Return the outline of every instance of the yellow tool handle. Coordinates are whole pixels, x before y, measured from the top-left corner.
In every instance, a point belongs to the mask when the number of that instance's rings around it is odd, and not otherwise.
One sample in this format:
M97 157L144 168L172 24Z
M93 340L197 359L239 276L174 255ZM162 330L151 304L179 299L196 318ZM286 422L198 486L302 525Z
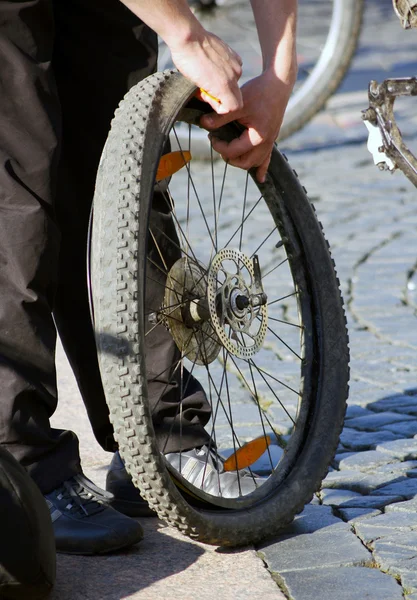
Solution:
M211 94L202 88L200 88L200 93L201 93L207 96L211 99L215 101L216 103L221 104L221 100L215 97Z

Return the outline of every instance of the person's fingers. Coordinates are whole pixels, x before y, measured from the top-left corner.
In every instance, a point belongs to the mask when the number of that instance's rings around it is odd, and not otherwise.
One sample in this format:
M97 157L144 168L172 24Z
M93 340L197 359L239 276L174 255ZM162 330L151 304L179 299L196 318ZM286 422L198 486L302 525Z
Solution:
M264 183L265 181L266 176L271 158L271 154L269 154L269 155L264 161L257 169L256 174L256 178L259 183Z
M243 61L240 55L235 51L231 48L229 47L235 59L238 63L240 67L240 69L235 67L235 71L238 76L239 79L241 77L242 71Z
M210 137L214 150L219 153L227 159L232 160L245 155L262 144L262 139L256 131L247 129L241 134L240 137L233 140L229 143L218 138L212 133Z
M224 86L224 90L217 95L220 101L217 105L213 107L216 113L224 115L230 113L235 112L243 108L243 102L242 93L236 81L233 85Z
M259 182L263 184L268 169L271 157L271 153L270 149L263 146L259 147L255 148L246 153L234 158L229 158L223 154L221 154L222 158L230 165L236 167L246 170L256 167L256 177Z
M243 98L240 89L236 82L236 85L224 86L223 89L211 92L201 88L196 93L196 97L207 103L216 111L210 115L229 115L229 113L234 113L243 107ZM230 117L221 123L223 124L230 122L231 119ZM217 128L222 125L216 125Z
M214 109L215 113L210 113L213 114L217 114L217 112L221 103L221 101L217 98L202 89L199 89L196 94L196 97L204 102L208 104Z
M239 115L231 114L218 114L217 112L213 112L202 116L199 123L204 129L210 130L217 129L225 125L231 121L236 119Z

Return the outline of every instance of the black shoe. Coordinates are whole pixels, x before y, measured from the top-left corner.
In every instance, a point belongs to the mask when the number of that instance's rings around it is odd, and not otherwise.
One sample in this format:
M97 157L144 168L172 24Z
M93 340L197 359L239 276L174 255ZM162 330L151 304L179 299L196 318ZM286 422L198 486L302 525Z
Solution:
M107 505L111 499L111 495L98 487L81 473L63 483L60 487L45 496L50 512L54 530L57 552L88 555L105 553L121 549L132 545L140 541L143 536L143 531L139 523L117 512Z
M139 491L134 485L130 476L127 471L118 451L114 455L108 470L106 481L106 490L114 495L114 499L106 502L118 511L131 517L157 517L156 513L150 508L148 504L142 497Z

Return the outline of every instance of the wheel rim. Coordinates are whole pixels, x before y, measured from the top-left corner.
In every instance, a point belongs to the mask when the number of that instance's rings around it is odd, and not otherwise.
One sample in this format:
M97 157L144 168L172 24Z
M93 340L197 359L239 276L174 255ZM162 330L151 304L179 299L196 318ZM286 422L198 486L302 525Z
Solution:
M324 23L324 27L327 32L324 43L321 40L321 46L316 46L316 53L318 48L321 50L319 54L315 56L314 64L309 66L302 61L298 56L299 68L299 76L292 95L290 98L287 109L288 113L295 111L297 106L305 101L323 77L327 70L337 48L340 38L340 32L343 27L343 6L346 0L318 0L317 4L327 13L322 18L317 20ZM301 13L299 21L299 29L302 29L304 23L312 20L303 19ZM299 35L297 39L297 45L299 49L303 44L303 36ZM299 6L303 11L303 3ZM309 46L304 44L306 50ZM314 4L309 3L311 8Z
M171 269L167 269L164 302L161 306L147 306L145 319L152 315L153 323L148 329L149 336L156 327L165 327L170 331L182 356L171 369L180 373L184 368L203 384L213 414L206 427L220 455L225 458L253 439L272 434L273 442L259 461L248 469L251 477L266 476L253 493L230 498L218 497L190 484L171 465L166 465L181 490L203 502L209 508L245 509L265 500L285 478L303 447L307 433L309 417L314 407L317 364L313 359L316 344L307 271L301 261L301 250L294 231L285 228L276 209L274 194L266 185L263 196L247 173L226 165L212 154L209 164L193 166L193 161L172 177L167 187L164 181L160 186L167 203L173 208L173 218L182 250L182 256ZM259 260L262 290L266 295L265 303L250 316L241 297L252 300L260 290L254 288L254 256ZM193 127L187 122L187 111L183 109L181 128L188 127L187 146L183 146L174 126L172 140L184 151L193 152ZM194 326L189 320L190 307L204 300L206 304L205 330L197 319ZM225 307L218 312L219 295ZM183 390L188 382L181 377ZM249 330L255 324L255 332Z

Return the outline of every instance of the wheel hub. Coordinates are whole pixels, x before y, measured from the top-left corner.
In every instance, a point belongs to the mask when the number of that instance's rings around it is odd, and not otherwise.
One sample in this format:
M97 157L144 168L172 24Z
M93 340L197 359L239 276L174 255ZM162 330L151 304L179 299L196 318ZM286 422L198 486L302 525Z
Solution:
M174 263L168 274L164 298L164 304L161 310L162 319L169 330L178 348L185 357L199 365L208 365L216 359L221 349L221 345L211 323L206 301L207 289L207 270L201 265L195 262L191 262L187 257L183 257Z
M222 346L236 357L248 359L259 351L264 341L267 329L267 300L262 288L259 265L255 256L252 261L238 250L223 249L214 257L208 270L203 266L184 257L176 261L169 272L165 289L164 304L161 310L161 318L169 330L177 346L187 359L201 365L208 365L216 359Z
M213 259L207 276L208 284L207 296L212 325L222 345L232 354L240 358L249 358L258 352L264 341L267 329L267 312L266 297L261 286L259 265L255 259L251 260L238 250L230 249L222 249Z

